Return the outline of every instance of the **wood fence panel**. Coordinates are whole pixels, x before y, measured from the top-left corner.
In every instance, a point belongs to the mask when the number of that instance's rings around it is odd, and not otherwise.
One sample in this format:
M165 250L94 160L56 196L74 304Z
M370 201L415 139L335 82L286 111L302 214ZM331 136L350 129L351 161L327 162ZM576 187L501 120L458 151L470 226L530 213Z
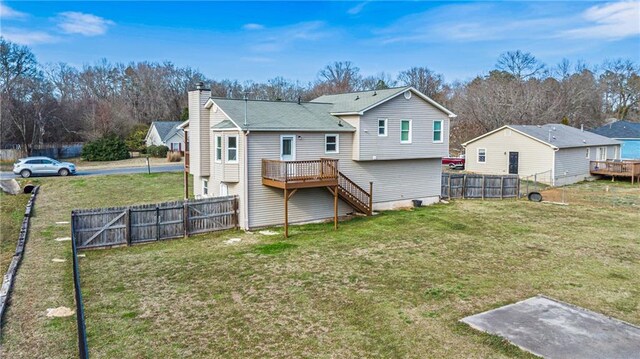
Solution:
M463 198L475 199L496 198L514 198L518 197L519 185L519 180L518 176L509 175L509 176L486 175L468 174L460 174L442 173L441 198Z
M73 239L79 249L142 243L180 237L187 235L217 231L237 227L238 223L237 212L238 205L236 196L227 196L186 201L178 201L155 204L147 204L125 207L79 210L72 211L73 231Z

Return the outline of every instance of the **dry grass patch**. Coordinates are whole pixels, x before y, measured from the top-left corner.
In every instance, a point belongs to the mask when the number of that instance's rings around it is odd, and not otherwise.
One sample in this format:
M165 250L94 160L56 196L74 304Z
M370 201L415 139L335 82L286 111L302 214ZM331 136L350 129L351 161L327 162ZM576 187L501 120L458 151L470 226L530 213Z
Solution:
M520 201L460 201L408 211L385 212L372 218L358 218L342 224L337 232L328 223L292 227L290 239L233 231L133 247L91 252L81 261L90 349L94 357L327 357L453 357L530 357L499 338L475 332L457 321L462 317L542 293L640 325L640 224L637 205L622 198L640 196L640 189L629 185L594 182L571 187L585 199L580 205L558 206ZM230 246L226 240L239 237L243 240ZM605 186L615 186L616 191L605 191Z

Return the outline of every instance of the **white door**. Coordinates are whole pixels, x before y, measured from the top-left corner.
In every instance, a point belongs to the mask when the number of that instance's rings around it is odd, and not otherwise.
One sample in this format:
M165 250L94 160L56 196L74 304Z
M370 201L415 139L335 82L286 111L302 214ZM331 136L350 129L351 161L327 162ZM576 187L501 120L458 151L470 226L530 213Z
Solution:
M596 153L596 157L598 161L605 161L607 156L607 148L605 147L598 147Z
M228 196L228 188L227 184L221 182L220 185L220 191L219 195L222 196Z
M280 139L281 143L280 159L283 161L295 161L295 136L291 135L282 135Z

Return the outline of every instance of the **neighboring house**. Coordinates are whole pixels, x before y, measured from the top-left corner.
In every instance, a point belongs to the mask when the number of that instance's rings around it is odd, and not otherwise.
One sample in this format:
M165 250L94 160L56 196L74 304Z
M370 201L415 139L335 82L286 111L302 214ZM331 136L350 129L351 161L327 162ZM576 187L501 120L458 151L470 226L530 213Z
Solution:
M499 128L462 144L465 149L466 157L465 169L471 172L496 175L505 174L516 174L522 177L537 175L538 180L554 185L561 185L573 183L584 180L590 177L590 161L613 159L620 159L620 142L609 138L561 124L547 124L545 125L510 125Z
M179 121L153 121L145 138L146 146L156 145L157 146L167 146L172 151L177 151L184 152L184 130L178 127L183 123Z
M636 123L622 120L618 120L597 128L588 131L620 141L622 143L621 158L626 160L635 159L640 159L640 123Z
M275 225L323 220L355 211L370 214L373 209L388 209L411 205L411 200L418 199L428 204L439 200L441 177L441 158L448 155L449 120L454 114L413 88L407 87L334 95L322 96L310 102L259 101L212 98L208 89L200 88L189 92L189 121L182 126L188 134L188 170L194 177L194 192L196 196L239 195L239 225L245 229Z

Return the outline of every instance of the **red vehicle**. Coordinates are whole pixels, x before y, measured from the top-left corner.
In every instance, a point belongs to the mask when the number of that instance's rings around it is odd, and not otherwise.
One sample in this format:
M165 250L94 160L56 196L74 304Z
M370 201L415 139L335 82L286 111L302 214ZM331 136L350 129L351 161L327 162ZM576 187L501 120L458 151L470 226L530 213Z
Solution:
M465 165L465 158L463 157L443 157L442 159L442 163L443 165L447 165L452 169L464 169Z

